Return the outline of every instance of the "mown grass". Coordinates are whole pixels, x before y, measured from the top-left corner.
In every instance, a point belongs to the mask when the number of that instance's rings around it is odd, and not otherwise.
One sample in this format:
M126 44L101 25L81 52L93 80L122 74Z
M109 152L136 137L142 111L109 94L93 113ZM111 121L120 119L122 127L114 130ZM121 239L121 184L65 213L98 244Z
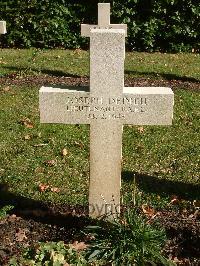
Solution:
M42 74L63 75L65 76L70 75L85 76L89 75L89 54L87 51L79 50L66 50L56 49L52 50L26 49L22 50L18 49L0 49L0 76L2 76L16 71L22 74L29 74L38 73ZM147 76L157 78L163 77L172 78L186 78L200 80L200 54L193 54L189 53L175 54L147 53L137 52L132 53L126 53L125 70L125 75L134 77L143 76Z
M8 184L8 192L36 200L86 205L88 201L89 171L89 125L42 125L39 120L38 97L39 86L22 86L10 85L8 91L3 84L0 90L1 109L0 114L0 183ZM162 205L170 195L175 194L192 199L200 198L199 185L200 159L199 161L200 143L199 108L200 96L198 92L180 89L175 91L175 100L173 125L165 127L157 126L125 126L123 137L123 169L122 196L126 202L132 199L134 174L138 183L144 194L144 201L148 201L150 197L155 205ZM33 74L42 75L48 73L55 75L88 75L89 71L88 52L83 51L47 50L15 50L5 49L0 51L1 64L0 69L1 77L16 71L20 75L29 75ZM158 75L170 74L175 77L186 77L191 79L200 80L200 64L199 55L191 54L164 54L128 53L125 69L128 77L150 76L152 78ZM39 191L39 184L47 184L55 188L59 188L60 192L53 192L49 190L43 192ZM22 121L26 118L30 119L33 127L27 127ZM63 148L67 149L67 155L63 157L62 152ZM165 197L163 202L159 199L158 194ZM53 160L53 165L48 162Z

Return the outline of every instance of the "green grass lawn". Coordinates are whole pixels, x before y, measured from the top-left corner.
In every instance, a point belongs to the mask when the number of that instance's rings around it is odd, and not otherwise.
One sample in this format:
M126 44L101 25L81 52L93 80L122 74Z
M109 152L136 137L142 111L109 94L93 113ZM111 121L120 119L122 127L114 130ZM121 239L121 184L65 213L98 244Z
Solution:
M88 201L89 171L89 125L42 125L39 120L38 87L33 85L10 85L9 90L5 89L5 85L1 85L0 92L1 107L0 112L0 183L8 185L9 192L36 200L42 200L73 205L78 204L86 205ZM179 88L175 93L174 117L172 126L146 126L142 127L134 126L124 126L123 143L122 196L126 202L132 199L134 173L140 190L144 192L144 201L151 199L154 205L160 205L174 193L184 198L195 199L200 198L199 188L200 184L199 173L200 138L199 113L200 94L196 91L190 91ZM14 72L22 76L35 74L39 75L50 74L85 76L89 74L89 57L88 52L78 50L74 51L64 50L24 50L2 49L0 53L0 76L5 76ZM127 53L125 71L127 77L147 77L159 79L168 76L180 78L186 77L195 81L200 81L200 55L194 54ZM52 188L58 188L60 192L54 192L49 189L43 192L39 190L40 184L48 184ZM165 200L158 202L158 194ZM62 151L65 147L67 155L63 156ZM28 118L30 120L29 124L24 120Z
M57 49L51 50L23 49L0 49L0 76L16 71L21 75L37 73L44 74L48 73L64 75L65 76L70 75L85 76L89 75L89 53L78 49L76 50L65 50ZM147 76L157 78L164 76L165 77L183 78L184 77L200 81L200 54L183 53L179 54L172 54L150 53L136 52L132 53L126 53L125 70L125 74L130 77Z

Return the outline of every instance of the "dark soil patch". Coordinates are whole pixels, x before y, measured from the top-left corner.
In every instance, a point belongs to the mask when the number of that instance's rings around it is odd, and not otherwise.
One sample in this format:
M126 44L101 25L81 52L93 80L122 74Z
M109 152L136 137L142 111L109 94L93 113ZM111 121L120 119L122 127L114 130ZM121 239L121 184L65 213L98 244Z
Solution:
M66 243L72 243L76 240L80 241L80 233L83 228L88 225L95 222L88 219L88 210L80 206L73 208L66 206L47 204L42 203L41 208L30 209L15 209L6 219L0 220L0 265L5 265L12 256L19 256L26 247L31 247L42 241L63 241ZM168 240L163 251L169 258L177 260L177 265L200 265L200 217L198 213L194 215L190 213L184 213L184 215L177 211L162 211L164 212L159 212L155 221L159 221L166 230Z
M15 73L14 73L0 79L0 85L32 85L36 86L53 85L78 86L85 86L89 85L89 78L87 77L76 77L68 76L70 77L62 76L64 77L47 75L30 76L22 77L24 76L19 76ZM148 86L160 86L169 87L173 89L181 88L182 89L200 91L200 81L190 81L190 79L175 79L171 80L165 79L141 78L126 78L125 81L125 86L145 87Z
M15 208L9 216L4 219L0 220L0 265L7 265L9 259L13 256L20 257L25 248L35 246L39 242L56 241L63 241L66 243L71 243L78 239L75 235L80 235L80 231L87 225L91 223L87 215L87 211L80 207L76 207L75 209L65 206L57 206L50 204L49 206L42 202L40 207L38 203L38 208L33 209L29 208L19 209Z

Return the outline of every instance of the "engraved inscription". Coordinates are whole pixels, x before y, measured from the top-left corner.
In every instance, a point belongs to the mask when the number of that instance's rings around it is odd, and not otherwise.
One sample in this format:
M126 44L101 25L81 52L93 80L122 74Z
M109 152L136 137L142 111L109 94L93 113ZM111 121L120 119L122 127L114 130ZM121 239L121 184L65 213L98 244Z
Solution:
M112 26L104 27L97 26L93 26L92 29L112 29L113 27Z
M125 119L127 113L144 113L146 110L146 106L148 105L148 101L147 97L111 97L107 98L99 97L75 97L69 96L66 100L66 110L69 112L83 112L87 114L88 119Z

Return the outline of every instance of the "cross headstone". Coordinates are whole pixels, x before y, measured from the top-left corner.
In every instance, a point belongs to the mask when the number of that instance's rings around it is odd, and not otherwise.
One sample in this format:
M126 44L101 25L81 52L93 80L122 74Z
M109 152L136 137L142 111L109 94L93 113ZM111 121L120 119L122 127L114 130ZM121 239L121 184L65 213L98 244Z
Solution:
M86 37L90 37L91 31L93 29L121 29L125 30L125 36L127 36L127 25L125 24L110 24L110 3L98 3L98 25L82 24L81 27L81 35Z
M0 21L0 34L6 34L7 30L6 32L6 21Z
M92 26L82 26L82 34L90 37L90 88L85 87L81 88L77 87L64 89L47 87L40 88L40 117L42 123L83 124L90 124L90 173L89 196L89 212L91 217L98 217L111 214L115 215L120 212L121 161L122 155L122 133L124 124L143 125L168 125L172 123L174 97L171 88L155 87L124 87L124 59L126 27L120 25L110 28L104 25L110 25L108 17L109 4L99 4L99 24L97 28Z

